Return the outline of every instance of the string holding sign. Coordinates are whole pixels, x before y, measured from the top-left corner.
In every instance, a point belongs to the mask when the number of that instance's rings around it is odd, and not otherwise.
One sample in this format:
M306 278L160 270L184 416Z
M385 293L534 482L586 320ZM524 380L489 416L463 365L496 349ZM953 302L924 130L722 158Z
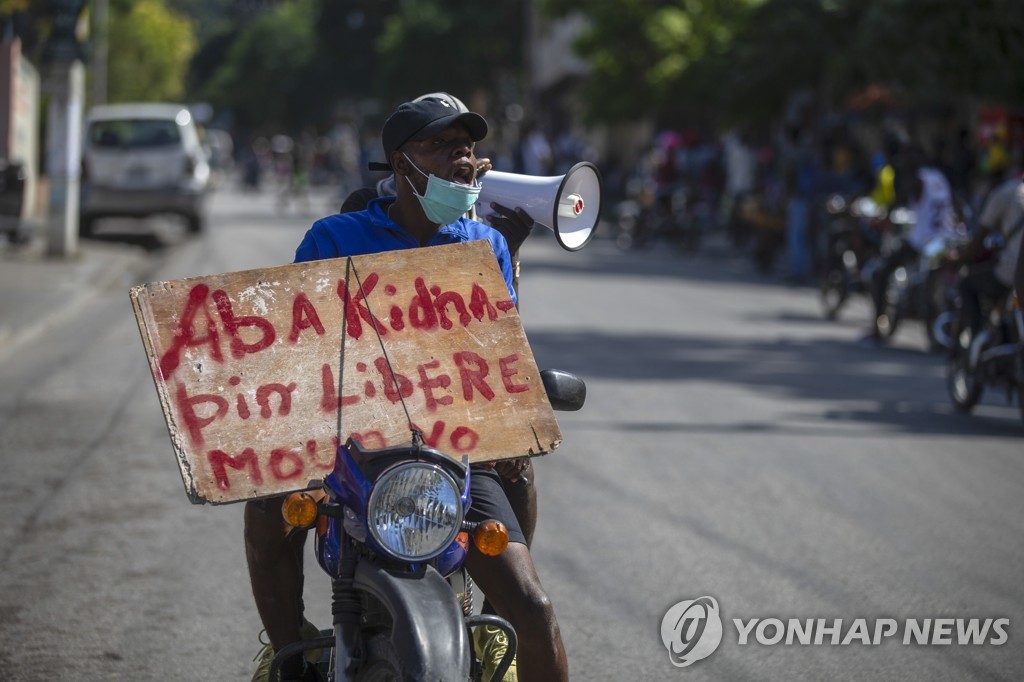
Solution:
M360 296L366 303L374 331L396 392L401 403L411 435L412 446L415 450L422 446L423 432L414 426L402 393L396 373L386 350L376 316L372 312L366 292L352 257L346 257L346 281L350 281L350 274L354 276L359 286ZM343 328L341 339L341 365L340 380L343 385L344 369L345 343L346 335ZM338 415L338 429L339 439L344 432L342 427L343 411L339 406ZM349 300L346 296L346 307ZM345 320L348 317L346 308Z

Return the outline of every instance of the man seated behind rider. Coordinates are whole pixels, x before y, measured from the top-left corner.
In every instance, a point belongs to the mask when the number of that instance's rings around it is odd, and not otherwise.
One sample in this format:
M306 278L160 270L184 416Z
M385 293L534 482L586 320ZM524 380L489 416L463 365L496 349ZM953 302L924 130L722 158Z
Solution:
M487 134L487 124L479 114L459 111L443 100L431 98L401 105L385 122L382 134L385 156L395 174L397 198L386 196L371 201L366 210L331 216L315 222L296 251L297 262L467 241L486 238L491 244L514 301L511 260L505 238L493 228L461 216L474 203L477 169L474 145ZM472 467L471 490L473 501L466 518L497 518L509 528L510 545L499 557L488 557L472 548L465 566L500 614L509 620L519 635L518 672L523 680L568 680L567 662L553 608L539 580L525 539L496 472L485 465ZM274 650L300 640L302 571L280 510L281 498L247 502L245 511L247 555L254 598ZM302 678L304 658L292 658L289 676Z

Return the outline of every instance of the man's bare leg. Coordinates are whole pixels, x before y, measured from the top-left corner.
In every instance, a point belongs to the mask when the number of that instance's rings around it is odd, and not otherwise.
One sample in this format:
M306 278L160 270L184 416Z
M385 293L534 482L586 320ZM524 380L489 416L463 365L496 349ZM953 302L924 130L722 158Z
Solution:
M272 646L276 650L300 640L301 615L300 610L302 583L302 541L305 533L289 533L290 529L281 515L282 497L246 502L244 514L246 553L254 600Z
M480 586L499 614L510 622L516 631L519 642L517 657L518 677L523 682L563 682L568 680L568 663L553 607L541 584L527 545L512 542L503 553L496 557L487 557L472 547L466 565L473 579Z

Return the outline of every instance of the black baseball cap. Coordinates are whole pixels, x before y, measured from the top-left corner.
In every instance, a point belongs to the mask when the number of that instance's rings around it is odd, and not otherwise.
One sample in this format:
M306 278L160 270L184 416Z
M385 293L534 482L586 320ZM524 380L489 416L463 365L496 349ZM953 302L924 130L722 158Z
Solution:
M382 142L386 160L385 164L389 167L391 154L408 141L430 138L456 122L463 122L469 131L472 140L476 142L487 136L488 126L485 119L477 113L469 112L461 112L449 102L439 98L428 97L418 101L403 103L385 121L382 131Z

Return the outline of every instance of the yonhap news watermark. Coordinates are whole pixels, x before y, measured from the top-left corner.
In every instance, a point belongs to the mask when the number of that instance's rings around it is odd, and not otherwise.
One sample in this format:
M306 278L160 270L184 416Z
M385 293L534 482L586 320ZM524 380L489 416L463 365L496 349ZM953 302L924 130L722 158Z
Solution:
M1010 619L1003 617L850 618L832 617L804 617L800 618L758 617L723 619L718 601L709 595L690 600L684 600L671 606L661 620L661 637L673 666L686 667L710 656L725 641L741 646L878 646L892 641L905 645L932 646L1001 646L1010 639Z

